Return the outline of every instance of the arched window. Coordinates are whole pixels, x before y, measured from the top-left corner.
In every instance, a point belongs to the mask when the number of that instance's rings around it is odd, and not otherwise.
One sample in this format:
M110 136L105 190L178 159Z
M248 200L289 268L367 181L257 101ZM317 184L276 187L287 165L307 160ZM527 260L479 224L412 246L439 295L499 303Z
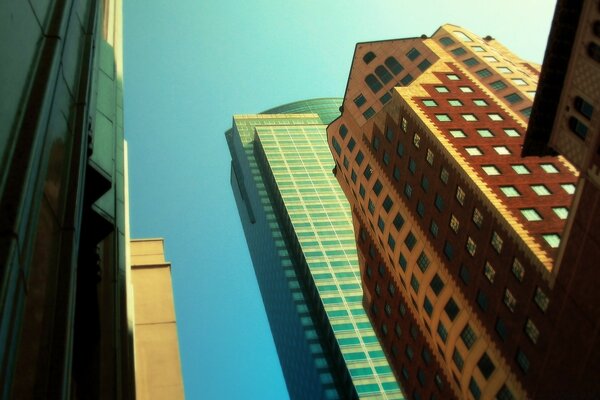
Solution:
M394 75L398 75L404 68L392 55L385 60L385 65L391 70Z
M368 51L363 57L363 62L364 60L365 64L369 64L374 58L375 60L376 55L372 51Z
M377 93L382 87L382 85L378 79L372 74L370 74L366 76L365 81L370 88L373 92L373 93Z
M385 84L392 80L392 76L389 72L383 65L379 65L375 70L375 73L380 80Z

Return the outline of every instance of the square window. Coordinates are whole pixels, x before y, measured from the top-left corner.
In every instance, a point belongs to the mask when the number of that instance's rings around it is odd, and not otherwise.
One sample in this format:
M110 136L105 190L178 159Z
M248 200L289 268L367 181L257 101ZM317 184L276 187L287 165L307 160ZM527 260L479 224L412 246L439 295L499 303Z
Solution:
M532 208L523 208L525 209L520 209L520 211L524 218L528 221L541 221L542 219L541 215L538 213L536 209Z
M465 151L471 156L481 156L483 153L480 149L479 147L471 146L469 147L465 147Z
M537 195L542 196L546 196L551 194L550 190L544 185L542 184L533 184L535 185L530 185L531 188Z
M494 231L492 235L491 242L492 247L495 249L498 254L500 254L502 249L503 244L503 240L499 235L498 233Z
M452 129L450 130L449 131L450 135L455 138L465 138L466 136L466 135L463 130L459 129Z
M495 146L493 147L497 154L502 155L510 155L511 153L508 147L504 146Z
M371 107L369 107L363 114L364 118L368 120L369 119L375 115L375 112L373 108Z
M543 163L539 166L547 173L553 174L555 173L559 173L559 171L554 164L550 163Z
M477 133L482 137L485 138L494 137L494 135L491 130L487 129L477 129Z
M515 165L511 165L512 169L518 174L521 175L528 174L532 173L530 171L525 165L521 164L513 164Z
M475 52L485 52L485 49L483 47L479 46L471 46L471 49Z
M456 99L452 99L448 100L449 105L455 107L462 106L463 104L460 100Z
M474 241L471 237L468 237L467 240L466 245L466 249L468 253L472 256L474 256L476 251L476 247L477 247Z
M498 69L498 71L503 74L508 74L512 73L512 70L507 67L501 66L496 68Z
M459 226L459 221L455 215L453 214L452 213L450 220L450 226L452 230L456 233L458 232Z
M466 121L473 122L478 120L476 116L473 114L461 114L462 118Z
M429 60L425 59L420 63L418 65L418 69L423 72L424 71L428 69L432 64L431 63Z
M547 309L549 305L549 299L547 296L540 287L537 287L535 292L534 301L537 305L542 311L546 312Z
M518 137L520 136L519 132L515 129L509 128L505 128L507 129L503 129L507 136L512 137Z
M445 46L447 46L451 45L455 43L450 37L443 37L440 39L440 43Z
M543 234L542 236L543 238L551 248L558 248L560 245L560 237L559 235L555 233L550 233L552 234Z
M465 192L463 190L460 186L457 186L456 194L456 198L461 205L464 205L465 196Z
M492 121L502 121L503 119L503 118L500 114L494 113L489 113L488 116Z
M527 84L528 83L524 80L520 78L513 78L511 79L514 85L519 86L526 86Z
M501 174L500 170L495 166L493 165L484 165L486 166L482 166L482 168L485 173L490 176L496 176Z
M511 291L507 288L505 289L504 298L504 303L508 308L511 312L514 312L517 302L516 298L514 296Z
M460 86L459 88L461 92L466 93L472 93L474 92L472 88L468 86Z
M530 117L531 113L532 107L527 107L521 110L520 109L521 114L522 114L527 117Z
M518 197L521 195L519 191L513 186L501 186L500 189L506 197Z
M474 99L473 102L475 105L480 107L487 106L488 104L485 100L481 99Z
M553 207L552 209L555 214L561 219L567 219L568 217L568 208L564 207Z
M484 274L491 284L492 283L494 282L495 273L495 270L490 263L486 261L486 262L484 266Z
M448 93L449 91L449 89L447 87L443 86L436 86L435 89L438 93Z
M566 184L561 184L562 189L567 193L570 194L574 194L576 190L576 186L574 184L568 183Z
M499 80L498 81L492 82L490 85L493 89L498 91L506 88L508 86L503 81Z
M519 282L523 281L525 271L524 268L520 262L516 257L513 261L512 268L512 272L515 277Z
M459 56L466 54L466 50L462 47L457 47L459 48L454 49L451 51L454 55Z
M445 122L451 121L451 119L449 115L447 114L435 114L435 116L438 121Z
M436 107L438 106L437 102L431 99L425 99L427 100L423 100L423 104L428 107Z

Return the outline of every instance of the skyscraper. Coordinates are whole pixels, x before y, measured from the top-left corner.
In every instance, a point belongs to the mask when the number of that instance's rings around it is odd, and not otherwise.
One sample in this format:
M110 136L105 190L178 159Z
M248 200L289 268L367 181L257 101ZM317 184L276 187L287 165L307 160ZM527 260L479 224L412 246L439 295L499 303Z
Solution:
M325 131L326 125L339 115L340 99L317 99L288 104L256 115L236 115L226 136L232 157L231 182L275 344L290 397L295 399L378 398L394 399L403 397L361 304L362 294L351 219L346 201L331 172L334 165L328 150Z
M558 343L554 328L559 311L569 302L568 289L557 280L562 235L576 188L578 170L562 156L521 157L521 150L541 67L518 58L490 36L483 38L455 25L443 25L432 36L357 44L340 117L328 125L328 141L336 163L334 172L352 207L365 298L364 305L405 393L413 398L489 398L512 399L548 395L561 381L556 369L554 374L543 374L547 359L556 354L550 343Z
M97 1L78 0L59 2L5 2L0 5L0 47L3 57L0 67L0 271L0 398L70 398L131 398L135 396L132 326L127 314L127 215L126 152L123 137L122 81L122 34L121 1Z

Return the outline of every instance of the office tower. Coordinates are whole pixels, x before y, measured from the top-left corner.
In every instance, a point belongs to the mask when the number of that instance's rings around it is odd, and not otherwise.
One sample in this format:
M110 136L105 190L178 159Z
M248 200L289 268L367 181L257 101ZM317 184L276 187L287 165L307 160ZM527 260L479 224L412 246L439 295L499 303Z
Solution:
M136 399L169 399L176 400L184 398L184 391L179 349L171 275L171 264L165 260L163 239L136 239L130 241L131 273L135 330L134 342L135 352Z
M0 262L0 398L87 398L131 398L135 396L132 335L127 313L126 277L127 225L125 151L123 138L121 1L98 1L76 0L57 2L4 2L0 7L0 46L3 56L0 71Z
M483 39L456 25L443 25L431 36L357 44L340 117L328 125L328 142L336 163L334 172L351 205L364 291L364 305L391 364L406 394L416 399L478 398L520 399L552 394L551 388L566 384L556 369L554 374L541 374L559 343L567 353L570 339L579 340L580 330L574 338L556 336L557 315L567 303L574 307L564 286L557 284L557 261L561 256L561 241L577 182L578 170L562 156L521 157L521 150L539 75L539 66L519 59L489 35ZM586 389L598 383L585 383Z
M344 399L361 398L394 399L403 397L362 306L362 294L351 219L347 203L331 172L334 164L327 146L325 125L338 116L341 99L315 99L288 104L256 115L234 115L232 128L225 133L232 157L231 182L275 344L290 397L294 399Z

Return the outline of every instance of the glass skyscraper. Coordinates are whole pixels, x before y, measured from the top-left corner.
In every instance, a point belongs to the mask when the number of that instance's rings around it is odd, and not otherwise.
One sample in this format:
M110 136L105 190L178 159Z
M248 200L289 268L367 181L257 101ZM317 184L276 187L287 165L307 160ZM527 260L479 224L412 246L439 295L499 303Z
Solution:
M315 99L288 104L256 115L235 115L232 128L226 134L232 158L231 183L288 390L291 398L368 398L399 399L403 397L362 305L363 298L351 214L344 195L332 173L334 163L328 149L325 131L326 125L339 115L340 99Z

